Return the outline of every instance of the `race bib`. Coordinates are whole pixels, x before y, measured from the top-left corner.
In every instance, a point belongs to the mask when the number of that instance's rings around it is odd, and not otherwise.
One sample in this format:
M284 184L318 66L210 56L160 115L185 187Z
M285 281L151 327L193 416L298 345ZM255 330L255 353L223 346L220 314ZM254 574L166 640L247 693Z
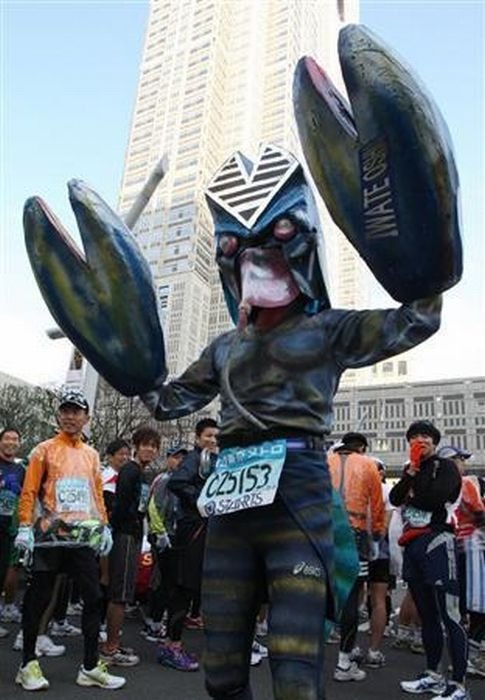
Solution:
M79 512L90 513L90 495L89 480L81 478L71 478L67 477L59 479L56 483L56 509L59 514L64 513Z
M431 522L432 513L428 511L421 510L413 506L406 506L403 511L402 516L403 522L404 524L414 528L425 527Z
M270 504L274 500L283 466L286 458L286 440L276 440L253 446L223 449L219 455L214 472L208 477L197 503L201 515L205 517L230 513L242 510Z

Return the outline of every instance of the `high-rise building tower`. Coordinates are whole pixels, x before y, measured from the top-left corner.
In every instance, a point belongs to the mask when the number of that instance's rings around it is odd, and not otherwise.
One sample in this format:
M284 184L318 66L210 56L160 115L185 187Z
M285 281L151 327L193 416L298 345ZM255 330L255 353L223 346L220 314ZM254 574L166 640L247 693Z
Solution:
M202 193L218 166L236 149L254 158L261 140L284 146L304 163L293 113L292 98L293 70L300 56L312 54L330 75L339 89L343 90L336 48L338 32L343 23L358 21L358 0L152 0L121 190L119 208L125 214L156 161L166 151L170 162L170 170L134 230L149 263L155 280L166 338L170 374L181 373L212 337L227 329L230 323L214 263L212 222ZM364 265L323 210L322 219L330 271L330 291L333 305L360 308L367 304Z

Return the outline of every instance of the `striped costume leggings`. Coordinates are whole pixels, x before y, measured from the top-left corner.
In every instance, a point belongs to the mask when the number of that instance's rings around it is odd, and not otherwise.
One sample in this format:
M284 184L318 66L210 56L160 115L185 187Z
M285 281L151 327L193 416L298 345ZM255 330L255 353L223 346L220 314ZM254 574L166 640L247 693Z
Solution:
M324 700L324 626L327 598L327 572L315 549L278 496L272 505L210 518L205 559L202 600L206 640L205 669L207 690L214 700L252 700L249 682L250 657L257 612L262 602L269 602L268 628L268 648L275 700Z

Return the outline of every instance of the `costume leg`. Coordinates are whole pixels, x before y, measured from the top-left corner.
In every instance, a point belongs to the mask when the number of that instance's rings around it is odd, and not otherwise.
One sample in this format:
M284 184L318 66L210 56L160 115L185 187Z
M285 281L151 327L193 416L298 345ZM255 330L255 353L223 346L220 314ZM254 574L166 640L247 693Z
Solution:
M256 616L260 598L257 593L260 572L251 542L252 521L257 510L212 518L209 523L202 590L202 607L204 615L204 629L206 644L205 664L206 686L210 696L217 700L251 700L252 696L249 686L250 655Z
M265 551L266 573L268 584L269 606L269 626L268 645L275 700L324 700L324 628L327 599L327 572L319 556L304 531L300 528L282 502L278 499L272 506L271 519L267 521L261 540Z

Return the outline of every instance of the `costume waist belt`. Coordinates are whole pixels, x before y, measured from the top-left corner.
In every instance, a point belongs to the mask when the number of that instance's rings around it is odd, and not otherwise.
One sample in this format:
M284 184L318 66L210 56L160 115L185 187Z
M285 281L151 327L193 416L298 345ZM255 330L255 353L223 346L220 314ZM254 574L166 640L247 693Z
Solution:
M308 437L304 438L289 438L285 440L286 444L287 450L292 451L303 450L307 450L326 451L326 448L324 439L316 437Z

